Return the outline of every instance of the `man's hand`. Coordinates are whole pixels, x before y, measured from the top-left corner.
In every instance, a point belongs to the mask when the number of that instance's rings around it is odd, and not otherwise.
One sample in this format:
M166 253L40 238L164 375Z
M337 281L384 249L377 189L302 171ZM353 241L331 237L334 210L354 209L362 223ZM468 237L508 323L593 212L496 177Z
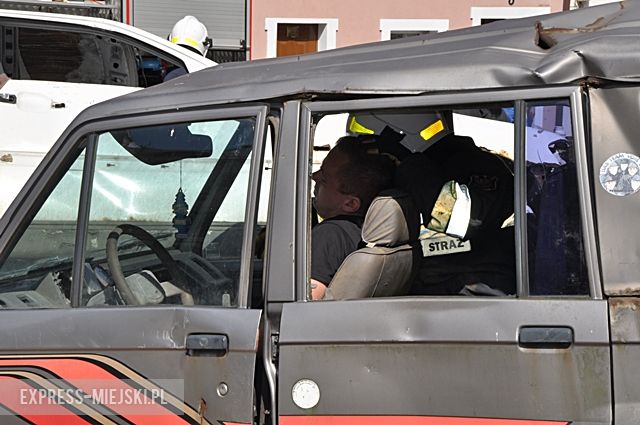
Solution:
M4 86L6 82L8 82L10 78L5 74L4 73L0 73L0 89Z
M323 298L326 290L328 286L321 282L314 279L311 279L310 286L311 284L311 292L312 300L319 300Z

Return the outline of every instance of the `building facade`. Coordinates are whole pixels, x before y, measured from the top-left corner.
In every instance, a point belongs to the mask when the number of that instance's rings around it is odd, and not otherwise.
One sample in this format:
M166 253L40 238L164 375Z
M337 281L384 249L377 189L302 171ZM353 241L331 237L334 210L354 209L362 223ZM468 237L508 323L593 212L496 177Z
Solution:
M556 12L569 9L573 4L567 0L398 0L391 1L325 0L321 2L300 0L250 0L250 40L249 59L255 59L300 54L377 41L479 25L497 20L523 17Z
M213 45L206 56L219 63L301 54L358 44L479 25L497 20L517 18L609 3L619 0L371 0L326 0L319 2L304 0L192 0L176 2L172 0L91 0L63 2L56 0L0 0L0 8L16 9L95 16L124 22L166 38L174 23L186 15L194 15L207 26Z

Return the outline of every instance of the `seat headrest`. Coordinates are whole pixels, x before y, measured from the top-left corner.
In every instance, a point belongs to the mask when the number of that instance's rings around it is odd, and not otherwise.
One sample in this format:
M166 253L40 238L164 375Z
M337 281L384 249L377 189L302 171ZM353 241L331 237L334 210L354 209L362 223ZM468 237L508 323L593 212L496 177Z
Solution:
M409 195L398 190L393 189L382 192L372 202L367 211L362 229L362 238L368 247L394 247L412 242L417 241L419 232L419 214Z

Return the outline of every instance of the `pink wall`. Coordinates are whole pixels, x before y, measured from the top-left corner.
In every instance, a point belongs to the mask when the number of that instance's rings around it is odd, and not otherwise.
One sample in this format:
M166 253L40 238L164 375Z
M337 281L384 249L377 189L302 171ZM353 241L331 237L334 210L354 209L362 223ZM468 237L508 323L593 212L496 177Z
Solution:
M265 18L337 18L339 22L336 37L336 47L340 47L380 40L380 19L449 19L449 30L471 26L470 12L472 6L481 7L503 7L507 8L530 7L550 7L552 13L563 10L564 0L515 0L514 6L509 6L507 0L351 0L250 0L252 13L251 20L251 59L266 58L267 50L267 33L265 29Z

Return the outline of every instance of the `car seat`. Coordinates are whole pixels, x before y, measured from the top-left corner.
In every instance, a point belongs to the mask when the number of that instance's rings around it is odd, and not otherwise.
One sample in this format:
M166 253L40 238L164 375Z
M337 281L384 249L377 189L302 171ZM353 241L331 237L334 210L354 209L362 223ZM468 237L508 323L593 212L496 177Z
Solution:
M345 259L329 284L324 299L347 299L403 295L408 292L410 281L418 265L421 252L418 240L419 228L419 214L408 194L395 190L387 190L376 197L367 211L362 229L362 236L365 246L352 253Z

